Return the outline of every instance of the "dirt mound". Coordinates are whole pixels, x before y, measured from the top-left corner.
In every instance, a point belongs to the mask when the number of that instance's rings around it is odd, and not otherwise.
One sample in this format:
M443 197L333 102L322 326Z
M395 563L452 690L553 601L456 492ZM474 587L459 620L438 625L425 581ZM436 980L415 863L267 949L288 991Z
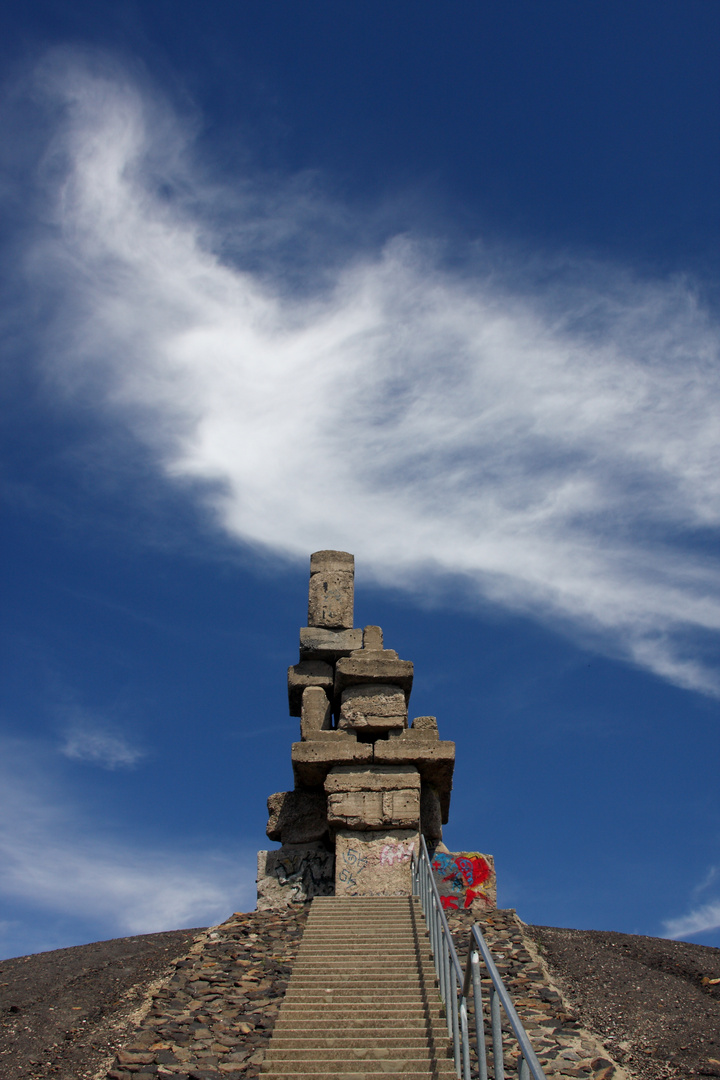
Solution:
M553 976L585 1026L599 1036L614 1059L645 1080L659 1080L666 1077L720 1076L720 949L661 939L616 933L529 926L527 930L535 941Z
M664 1080L668 1077L720 1077L720 949L618 933L529 926L525 928L537 945L552 975L582 1025L600 1038L614 1059L643 1080ZM119 939L8 960L0 962L0 1078L18 1080L53 1078L60 1080L89 1080L115 1051L131 1038L140 1004L146 1000L154 982L166 974L173 959L185 954L200 930L186 930ZM572 1062L563 1067L570 1078Z
M134 1024L134 1015L154 981L162 977L173 959L186 953L199 928L117 939L0 961L0 1077L4 1080L27 1080L38 1077L55 1077L59 1080L84 1080L94 1075L108 1056L124 1043Z

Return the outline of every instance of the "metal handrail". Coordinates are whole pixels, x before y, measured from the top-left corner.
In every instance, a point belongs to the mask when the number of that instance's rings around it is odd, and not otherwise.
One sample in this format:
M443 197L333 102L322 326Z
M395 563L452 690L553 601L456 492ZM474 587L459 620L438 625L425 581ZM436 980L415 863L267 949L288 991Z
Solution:
M452 1038L457 1080L471 1080L470 1051L468 1028L468 1004L471 986L474 1005L475 1029L480 1080L488 1080L488 1058L486 1046L480 962L482 958L491 982L489 997L494 1080L505 1080L505 1073L502 1040L502 1024L500 1008L504 1009L519 1046L518 1080L547 1080L478 925L473 925L466 969L462 972L435 880L425 838L421 836L421 848L418 857L413 856L412 867L413 893L419 896L428 927L433 957L449 1031Z
M457 1077L470 1080L470 1055L466 995L462 992L464 977L433 875L425 838L421 835L421 849L418 859L413 855L412 866L413 892L419 896L428 927L435 968L438 978L441 998L444 1004L449 1034L452 1038Z

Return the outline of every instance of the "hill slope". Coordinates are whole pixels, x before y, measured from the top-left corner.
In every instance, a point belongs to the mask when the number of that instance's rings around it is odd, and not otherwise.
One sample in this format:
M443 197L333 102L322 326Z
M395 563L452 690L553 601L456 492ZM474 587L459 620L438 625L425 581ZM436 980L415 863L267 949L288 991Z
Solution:
M528 926L527 930L536 942L552 976L584 1026L601 1037L611 1055L633 1073L651 1080L662 1077L720 1076L720 949L662 939L617 933Z
M600 1037L613 1058L643 1080L720 1075L720 982L720 949L618 933L526 926L524 931L532 938L579 1023ZM137 1009L174 958L185 954L199 930L183 930L107 941L0 962L0 1077L80 1080L95 1075L102 1062L131 1035ZM565 1071L573 1077L571 1061Z

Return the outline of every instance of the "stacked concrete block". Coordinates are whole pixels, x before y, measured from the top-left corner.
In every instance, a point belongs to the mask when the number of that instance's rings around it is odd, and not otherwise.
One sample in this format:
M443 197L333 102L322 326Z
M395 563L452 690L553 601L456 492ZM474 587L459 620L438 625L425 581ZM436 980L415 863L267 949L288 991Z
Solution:
M311 555L308 615L308 627L335 630L348 630L353 628L354 580L354 557L348 553L333 551L320 551Z
M277 852L260 853L258 885L262 906L266 908L324 893L349 896L402 896L410 892L410 861L423 833L432 851L442 840L442 825L448 818L455 750L454 743L440 740L435 717L421 717L408 724L408 706L413 680L413 663L399 659L397 652L384 647L382 630L376 626L353 628L354 558L346 552L322 551L311 555L308 624L300 630L300 658L288 671L288 696L290 715L300 717L300 740L292 745L291 755L296 790L270 796L268 836L283 846Z
M417 770L409 766L392 769L386 767L336 766L328 774L324 787L327 794L327 821L331 828L357 830L414 829L417 833L420 823L420 778Z

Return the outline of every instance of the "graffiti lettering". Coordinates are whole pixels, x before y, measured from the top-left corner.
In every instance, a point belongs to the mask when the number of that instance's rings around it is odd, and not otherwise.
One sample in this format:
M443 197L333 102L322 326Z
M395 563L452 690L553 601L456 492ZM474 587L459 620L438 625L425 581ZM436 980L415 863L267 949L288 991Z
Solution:
M411 843L387 844L381 849L380 866L391 866L408 861L412 856L416 844L412 841Z
M342 860L344 864L338 872L338 880L350 886L357 886L356 875L360 873L367 864L368 859L358 851L351 848L346 851L342 856Z
M361 870L367 865L367 857L362 855L354 849L350 848L344 855L344 861L353 866L357 872Z

